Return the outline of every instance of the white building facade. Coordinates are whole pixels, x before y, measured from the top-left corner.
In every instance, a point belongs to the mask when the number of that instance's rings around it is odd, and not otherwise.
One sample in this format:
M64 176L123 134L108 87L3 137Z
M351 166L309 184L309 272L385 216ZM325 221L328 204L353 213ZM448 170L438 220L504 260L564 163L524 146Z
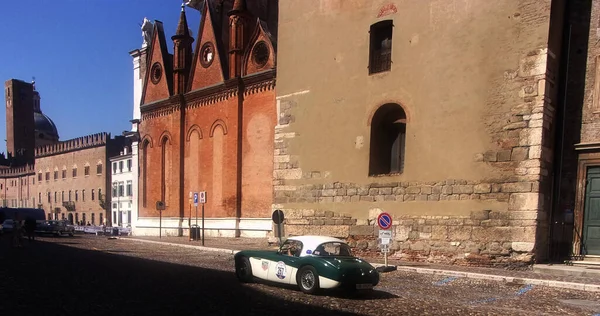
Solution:
M148 47L147 39L151 37L151 27L152 23L145 18L142 30L145 34L143 43L141 48L131 51L130 55L133 59L133 114L131 122L132 124L131 131L124 134L131 139L131 177L133 194L134 196L131 200L131 219L130 223L132 231L132 235L136 235L136 225L138 218L138 195L139 163L139 151L138 146L139 142L138 125L141 118L140 103L143 86L143 78L146 68L146 62Z
M124 147L119 156L110 158L111 167L111 190L112 190L110 207L111 213L111 220L113 227L133 227L134 221L134 203L137 199L137 192L133 190L134 174L133 157L130 147Z

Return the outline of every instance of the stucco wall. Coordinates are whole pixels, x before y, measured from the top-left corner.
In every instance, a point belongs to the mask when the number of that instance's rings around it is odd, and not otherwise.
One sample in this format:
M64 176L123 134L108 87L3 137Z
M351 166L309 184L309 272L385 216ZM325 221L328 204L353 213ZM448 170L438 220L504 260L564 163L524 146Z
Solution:
M280 6L278 77L278 124L275 137L274 207L293 214L299 211L333 211L335 216L351 215L358 226L372 227L377 212L386 211L392 214L398 229L415 232L404 239L399 232L392 248L404 253L415 252L428 256L434 245L446 252L479 254L500 245L492 254L526 253L519 260L530 260L535 246L538 222L546 219L540 185L547 177L550 160L553 82L548 83L547 64L554 64L555 53L548 51L550 1L518 0L496 2L471 0L399 1L281 1ZM371 117L377 108L386 103L398 103L407 112L406 159L402 175L368 177ZM391 71L368 75L369 25L388 19L394 20ZM431 234L434 229L447 231L452 225L464 236L458 239L451 234ZM467 252L459 248L460 240L474 242ZM305 222L288 223L288 234L298 225L316 226ZM435 223L421 231L424 219L435 219ZM338 236L352 238L357 234L341 231ZM510 242L521 242L526 244L513 247ZM490 215L472 217L480 211Z

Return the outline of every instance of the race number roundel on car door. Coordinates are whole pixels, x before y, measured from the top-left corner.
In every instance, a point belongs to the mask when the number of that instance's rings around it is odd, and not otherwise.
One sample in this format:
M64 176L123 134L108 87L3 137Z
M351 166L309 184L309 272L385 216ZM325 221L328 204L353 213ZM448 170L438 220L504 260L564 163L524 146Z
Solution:
M286 266L284 262L280 261L279 261L276 266L276 276L280 279L284 279L286 276Z

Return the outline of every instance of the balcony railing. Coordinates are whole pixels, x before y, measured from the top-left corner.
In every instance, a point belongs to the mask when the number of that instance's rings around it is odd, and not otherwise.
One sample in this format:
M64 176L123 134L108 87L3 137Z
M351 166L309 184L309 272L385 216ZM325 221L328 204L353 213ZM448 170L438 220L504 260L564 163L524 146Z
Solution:
M73 201L64 201L63 204L63 208L64 206L67 210L67 211L71 212L75 211L75 202Z

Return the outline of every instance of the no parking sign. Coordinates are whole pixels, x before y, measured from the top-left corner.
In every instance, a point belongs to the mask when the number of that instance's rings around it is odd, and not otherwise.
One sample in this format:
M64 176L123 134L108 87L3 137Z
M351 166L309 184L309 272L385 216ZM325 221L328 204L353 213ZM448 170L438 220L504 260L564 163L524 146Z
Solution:
M384 212L384 213L379 214L377 218L377 223L380 228L384 230L387 230L391 228L392 224L392 218L390 214Z

